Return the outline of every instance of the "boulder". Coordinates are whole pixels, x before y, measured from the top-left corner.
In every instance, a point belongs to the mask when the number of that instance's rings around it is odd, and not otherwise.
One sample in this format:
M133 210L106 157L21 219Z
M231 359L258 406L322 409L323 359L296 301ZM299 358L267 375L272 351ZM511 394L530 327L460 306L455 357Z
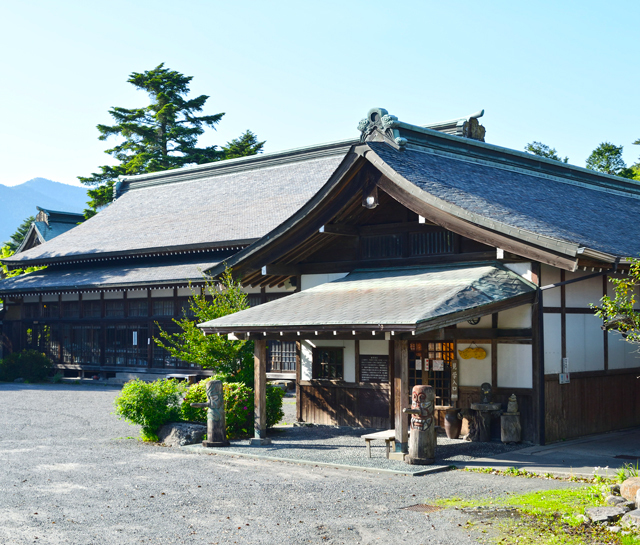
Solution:
M614 522L620 519L626 512L625 508L612 506L608 507L594 507L585 509L585 513L593 523L605 523Z
M625 498L630 501L635 501L637 492L640 488L640 477L632 477L627 479L621 484L620 489L620 494Z
M206 425L191 423L168 423L160 428L158 435L160 442L170 446L175 447L202 442L204 436L206 432Z
M620 496L609 495L605 500L605 503L610 506L617 506L620 504L626 504L628 500L626 500Z
M629 527L631 526L636 527L640 527L640 508L635 510L631 511L626 514L622 517L622 522L625 527Z

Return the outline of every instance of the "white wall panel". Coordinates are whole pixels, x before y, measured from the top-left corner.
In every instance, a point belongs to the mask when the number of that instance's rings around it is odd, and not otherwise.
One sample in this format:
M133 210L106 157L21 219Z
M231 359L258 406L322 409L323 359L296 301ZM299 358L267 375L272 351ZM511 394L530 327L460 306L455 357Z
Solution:
M25 296L23 300L24 303L35 303L39 302L39 296Z
M147 290L145 289L143 290L135 290L127 291L127 299L138 299L147 298Z
M389 355L389 341L381 340L360 340L359 353L363 355Z
M50 294L48 295L43 295L42 297L42 301L45 302L56 302L59 300L59 296L56 294Z
M590 279L566 285L566 306L569 308L588 308L590 304L597 304L600 300L603 294L602 281L602 277L596 277ZM571 280L587 276L592 273L589 269L589 272L578 272L574 273L566 272L566 280Z
M562 349L561 326L561 314L544 314L544 362L545 374L557 374L561 372Z
M173 297L173 288L168 288L170 289L159 289L151 290L151 297L154 298L168 298Z
M532 346L525 344L509 344L499 343L498 348L497 377L498 387L510 388L532 388Z
M306 341L302 341L301 346L301 380L312 380L312 348Z
M560 282L561 276L560 269L546 265L541 265L541 286L544 286ZM545 307L561 307L560 288L549 289L544 291L543 301Z
M101 296L100 292L90 292L86 293L83 293L82 296L83 301L96 300L100 300Z
M607 285L607 295L612 298L616 297L615 296L615 284L608 280ZM635 286L634 291L636 302L633 308L640 309L640 286ZM626 278L626 275L621 275L619 274L614 277L617 278Z
M523 305L498 313L498 327L504 329L508 329L531 328L531 305Z
M532 280L532 268L530 262L523 263L504 263L504 267L512 271L521 276L527 280L531 282Z
M640 346L626 342L620 334L616 332L610 332L608 335L608 369L619 369L640 367Z
M79 294L77 293L71 293L69 294L62 294L61 296L61 300L64 301L78 301L79 299Z
M491 344L478 344L477 346L483 348L487 354L485 358L481 360L473 358L465 359L458 354L456 356L458 361L459 375L459 382L460 386L479 386L485 382L491 383ZM458 351L466 349L469 346L465 343L458 343L457 349Z
M567 355L569 361L569 371L574 372L598 370L604 370L604 345L603 334L601 329L602 321L598 318L590 314L566 314L566 321Z
M105 300L114 299L123 299L123 292L121 291L108 291L104 292L104 298Z
M301 275L301 290L305 290L335 280L345 277L349 273L345 272L345 273L317 274Z

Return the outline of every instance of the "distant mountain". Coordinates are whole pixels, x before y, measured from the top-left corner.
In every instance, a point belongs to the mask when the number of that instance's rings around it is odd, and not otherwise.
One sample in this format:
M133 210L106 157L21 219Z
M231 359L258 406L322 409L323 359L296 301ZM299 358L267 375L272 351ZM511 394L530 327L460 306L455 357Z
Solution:
M30 216L35 216L37 212L36 206L58 211L81 212L86 208L87 196L87 189L56 182L38 177L16 186L5 186L0 183L0 243L9 239L23 220Z

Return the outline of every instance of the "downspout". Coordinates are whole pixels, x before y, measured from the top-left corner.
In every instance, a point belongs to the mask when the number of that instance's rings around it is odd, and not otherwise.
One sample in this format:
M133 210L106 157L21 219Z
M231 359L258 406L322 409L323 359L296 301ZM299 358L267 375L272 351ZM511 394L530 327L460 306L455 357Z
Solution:
M537 291L538 316L539 356L540 365L539 382L539 422L540 444L545 446L545 421L546 417L545 398L544 346L544 331L543 292L547 290L605 275L616 272L620 261L620 257L616 257L613 265L613 269L608 269L592 274L578 278L539 287Z

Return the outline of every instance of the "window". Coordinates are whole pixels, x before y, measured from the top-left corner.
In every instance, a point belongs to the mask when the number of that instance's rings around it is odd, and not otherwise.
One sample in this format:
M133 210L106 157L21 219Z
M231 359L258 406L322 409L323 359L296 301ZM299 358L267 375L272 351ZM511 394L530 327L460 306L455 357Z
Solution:
M411 255L417 256L426 255L433 255L455 253L454 234L449 231L429 231L431 232L410 233L410 240Z
M22 308L23 312L23 318L28 319L35 319L39 318L40 310L40 303L27 303L29 304L24 304Z
M101 301L83 301L83 314L84 318L100 318L101 316L102 305Z
M296 341L268 341L267 346L267 372L295 372L296 368Z
M124 300L111 300L105 302L105 316L111 318L119 318L124 317Z
M410 342L409 347L409 383L411 388L416 385L427 384L433 386L435 391L435 405L447 406L451 405L451 363L455 358L455 344L451 342Z
M48 318L52 319L59 318L59 303L55 302L48 302L43 304L43 318Z
M170 300L153 300L153 316L174 316L174 303L172 299Z
M318 347L313 351L314 374L314 378L333 380L343 380L343 348Z
M402 257L403 253L403 241L401 235L372 235L361 237L362 259L375 258L383 258Z
M261 293L256 293L258 294L248 294L247 297L248 306L253 307L260 305L263 301L263 298Z
M79 318L80 314L80 303L75 301L73 302L62 302L62 317L67 318Z
M128 316L131 317L144 317L148 316L148 303L147 299L141 299L137 300L128 300L129 311Z

